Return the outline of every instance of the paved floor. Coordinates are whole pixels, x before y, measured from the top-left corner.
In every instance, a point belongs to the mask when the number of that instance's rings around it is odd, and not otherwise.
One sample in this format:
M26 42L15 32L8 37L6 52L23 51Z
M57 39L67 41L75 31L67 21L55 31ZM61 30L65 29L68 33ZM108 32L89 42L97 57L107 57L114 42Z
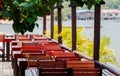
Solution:
M13 76L13 71L11 66L11 62L0 62L0 76Z
M11 62L2 62L2 59L0 57L0 76L13 76L13 72L11 64ZM2 47L2 43L0 41L0 47ZM0 53L1 55L1 51Z

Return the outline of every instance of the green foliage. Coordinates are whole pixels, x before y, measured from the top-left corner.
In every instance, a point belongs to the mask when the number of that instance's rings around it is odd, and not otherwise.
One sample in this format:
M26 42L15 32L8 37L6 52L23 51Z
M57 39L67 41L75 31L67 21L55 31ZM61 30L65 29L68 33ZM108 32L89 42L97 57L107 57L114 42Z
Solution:
M89 40L88 37L83 34L84 28L83 27L79 27L78 29L77 27L77 51L78 51L83 54L87 56L93 57L93 49L94 45L93 47L93 41ZM100 61L106 63L110 62L111 63L118 65L119 65L115 57L114 50L109 48L110 43L110 39L108 37L104 36L101 40L100 45ZM71 40L72 42L71 33L71 27L64 27L62 28L63 32L62 31L63 44L64 44L71 48L72 43ZM54 28L54 32L55 36L54 34L54 39L56 39L57 41L58 35L58 29L56 25Z
M105 5L102 6L103 9L120 9L120 0L105 0Z
M67 21L68 20L66 14L66 12L69 12L65 10L62 10L62 16L61 14L62 18L62 21ZM57 22L58 19L57 10L55 10L54 13L54 18Z
M20 33L24 34L27 30L28 31L32 32L35 26L39 27L38 26L38 24L36 22L38 16L43 16L48 13L49 13L50 9L54 6L59 4L60 3L64 1L70 1L75 2L77 6L81 6L81 8L84 4L85 5L88 7L89 10L92 6L92 5L99 4L101 0L94 0L96 1L92 0L4 0L4 7L2 11L0 11L0 15L4 16L3 17L3 18L11 20L13 20L13 28L16 33Z
M116 61L116 59L113 51L115 50L113 50L108 48L108 47L110 44L110 39L108 37L104 36L101 40L100 45L100 61L105 62L103 63L111 62L112 62L112 63Z
M35 23L37 19L37 16L43 16L45 9L44 11L43 7L39 1L41 0L4 0L4 9L2 11L2 16L10 20L13 20L14 24L13 22L13 28L16 33L22 32L20 33L24 34L27 30L28 31L32 32L35 26L39 27L38 26L38 25L39 24Z

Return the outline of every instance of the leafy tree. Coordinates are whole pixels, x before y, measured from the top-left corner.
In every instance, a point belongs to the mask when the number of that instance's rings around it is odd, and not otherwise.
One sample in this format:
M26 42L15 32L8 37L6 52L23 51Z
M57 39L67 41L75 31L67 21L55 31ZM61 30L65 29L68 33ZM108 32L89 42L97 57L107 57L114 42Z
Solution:
M14 24L13 22L13 28L16 33L22 32L20 33L24 34L27 30L28 31L32 32L35 26L39 27L38 26L38 25L39 24L35 23L37 19L37 16L42 16L46 10L43 8L45 6L41 4L40 0L4 0L4 9L2 11L2 16L3 16L8 19L11 20L13 20Z
M21 33L23 34L28 31L32 32L35 26L39 27L38 26L38 24L36 22L38 16L43 16L47 14L49 14L49 12L53 6L58 5L64 1L71 1L75 3L76 3L77 6L81 6L82 7L84 5L86 5L88 8L89 9L94 5L98 4L102 1L100 0L4 0L4 7L2 11L1 10L1 15L5 18L10 19L8 20L13 20L13 28L16 33Z
M105 5L102 6L103 9L120 9L120 1L118 0L105 0Z

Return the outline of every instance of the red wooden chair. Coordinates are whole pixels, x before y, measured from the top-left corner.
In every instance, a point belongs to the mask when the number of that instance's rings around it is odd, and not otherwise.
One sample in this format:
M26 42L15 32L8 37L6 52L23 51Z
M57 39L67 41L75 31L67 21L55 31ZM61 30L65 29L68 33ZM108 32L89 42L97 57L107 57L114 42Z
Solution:
M101 70L100 68L95 68L94 65L94 61L66 61L66 67L69 68L73 68L73 76L101 76L101 72L100 74Z
M22 41L31 41L31 38L27 37L17 37L17 40Z
M51 43L47 44L44 44L43 46L43 50L48 51L52 51L63 50L60 46L61 45L53 44L49 44Z
M0 52L0 58L1 56L3 62L5 59L5 41L4 43L5 34L1 34L0 37L1 47L0 45L0 50L1 54Z
M22 41L22 46L39 46L39 43L38 42L34 43L33 41L24 41L23 43Z
M73 70L70 68L48 68L50 69L46 68L39 68L39 76L73 76Z

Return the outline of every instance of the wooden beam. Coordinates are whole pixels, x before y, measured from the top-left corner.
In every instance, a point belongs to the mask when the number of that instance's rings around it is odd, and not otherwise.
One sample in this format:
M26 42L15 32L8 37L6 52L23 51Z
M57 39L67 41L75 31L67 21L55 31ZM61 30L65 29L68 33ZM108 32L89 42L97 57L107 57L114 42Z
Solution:
M57 6L58 12L57 10L58 14L58 43L61 44L62 44L62 35L61 37L62 29L62 8L63 8L62 4L60 4Z
M43 18L43 35L46 35L46 14Z
M54 9L52 9L51 12L51 39L54 39Z
M46 6L47 0L42 0L42 5L44 9L45 7L44 11L45 9L43 20L43 35L46 35L46 13L47 15Z
M76 32L76 4L72 1L70 5L71 6L72 14L72 50L76 50L76 35L77 37Z
M3 9L3 0L0 0L0 9Z
M95 14L94 19L95 17L94 22L94 60L99 61L99 57L100 45L100 20L101 22L100 17L101 11L100 13L101 9L101 5L96 5L95 8ZM96 65L96 67L97 67L97 66Z

